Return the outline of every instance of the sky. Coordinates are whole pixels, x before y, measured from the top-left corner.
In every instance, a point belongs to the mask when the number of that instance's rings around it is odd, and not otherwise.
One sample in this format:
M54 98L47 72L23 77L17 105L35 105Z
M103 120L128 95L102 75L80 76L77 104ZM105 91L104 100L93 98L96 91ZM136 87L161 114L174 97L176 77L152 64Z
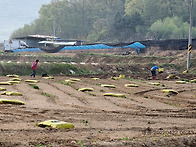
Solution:
M39 17L39 13L38 15L39 10L43 4L48 4L52 1L50 0L0 0L0 41L1 42L5 41L3 40L8 40L13 31L17 30L17 29L21 28L26 24L30 24L36 19Z

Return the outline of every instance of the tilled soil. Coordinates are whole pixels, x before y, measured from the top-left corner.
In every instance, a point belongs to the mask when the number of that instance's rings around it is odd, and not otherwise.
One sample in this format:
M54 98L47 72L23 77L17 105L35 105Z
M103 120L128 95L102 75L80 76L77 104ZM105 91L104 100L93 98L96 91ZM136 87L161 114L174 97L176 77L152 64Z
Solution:
M58 76L53 79L47 79L37 76L35 79L41 81L35 84L40 88L35 89L23 80L30 79L34 79L26 76L21 76L22 80L20 84L6 85L0 85L0 87L4 87L8 91L16 91L22 93L22 96L14 96L0 95L0 99L11 99L24 101L26 105L0 104L0 146L10 147L11 146L17 147L32 146L52 146L56 147L63 146L109 146L120 147L131 146L196 146L196 84L188 82L185 84L176 84L175 80L136 80L129 78L114 80L109 77L103 78L101 75L99 80L92 80L91 77L78 77ZM54 120L52 119L72 123L75 127L71 129L63 129L41 128L34 124L47 120ZM125 95L125 97L121 97L103 96L104 93L116 93ZM172 89L178 91L178 94L164 93L160 91L164 89ZM73 83L67 83L64 81L71 78L79 78L80 80ZM81 88L92 88L95 90L83 92L77 90ZM0 77L0 82L8 81L11 77ZM101 84L108 84L116 86L114 88L102 87ZM125 87L125 84L136 84L140 87ZM156 86L151 83L161 82L159 86Z

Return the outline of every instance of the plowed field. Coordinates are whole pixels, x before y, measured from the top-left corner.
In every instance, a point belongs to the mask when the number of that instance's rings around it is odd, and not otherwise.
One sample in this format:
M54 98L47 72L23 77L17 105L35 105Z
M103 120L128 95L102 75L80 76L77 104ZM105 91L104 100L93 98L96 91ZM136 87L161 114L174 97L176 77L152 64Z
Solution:
M6 85L0 85L0 87L6 88L6 91L15 91L20 92L23 96L14 96L0 95L0 99L11 99L24 101L26 105L0 104L0 146L12 147L37 146L52 146L56 147L75 146L117 146L115 147L131 146L196 146L196 84L189 82L185 84L176 84L176 80L135 80L129 78L114 80L109 77L105 78L101 77L96 80L92 80L91 77L81 77L57 76L52 79L45 79L39 76L35 78L40 83L35 83L40 89L35 89L23 80L30 79L34 79L27 76L20 76L22 80L20 84ZM62 129L42 128L35 125L35 124L47 120L58 120L72 123L75 127L71 129ZM106 93L124 94L126 97L102 96ZM176 90L179 94L165 93L160 91L164 89L171 89ZM81 80L73 83L67 83L64 81L71 78L77 78ZM77 90L81 88L93 88L93 91L82 92ZM8 81L11 77L2 76L0 82ZM101 84L115 85L115 88L102 87ZM136 84L140 87L125 87L125 84ZM161 84L158 86L151 84L158 82Z

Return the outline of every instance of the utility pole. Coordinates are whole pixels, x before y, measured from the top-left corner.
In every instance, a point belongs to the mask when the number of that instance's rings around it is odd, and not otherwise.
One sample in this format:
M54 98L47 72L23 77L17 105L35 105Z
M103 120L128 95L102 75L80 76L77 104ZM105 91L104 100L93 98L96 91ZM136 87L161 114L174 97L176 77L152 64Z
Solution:
M188 50L187 65L187 72L189 70L190 66L190 60L192 45L192 32L193 18L192 19L193 13L193 4L194 0L190 0L190 19L189 34L188 46Z

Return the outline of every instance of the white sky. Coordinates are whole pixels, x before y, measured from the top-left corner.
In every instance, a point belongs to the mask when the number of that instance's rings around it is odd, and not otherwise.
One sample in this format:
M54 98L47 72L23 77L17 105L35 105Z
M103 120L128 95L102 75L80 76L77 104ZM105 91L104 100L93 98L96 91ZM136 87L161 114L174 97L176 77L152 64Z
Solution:
M3 40L8 40L13 31L23 27L25 24L29 24L33 22L37 17L38 19L38 12L41 7L42 4L49 4L51 0L0 0L0 41L1 42L5 41Z

